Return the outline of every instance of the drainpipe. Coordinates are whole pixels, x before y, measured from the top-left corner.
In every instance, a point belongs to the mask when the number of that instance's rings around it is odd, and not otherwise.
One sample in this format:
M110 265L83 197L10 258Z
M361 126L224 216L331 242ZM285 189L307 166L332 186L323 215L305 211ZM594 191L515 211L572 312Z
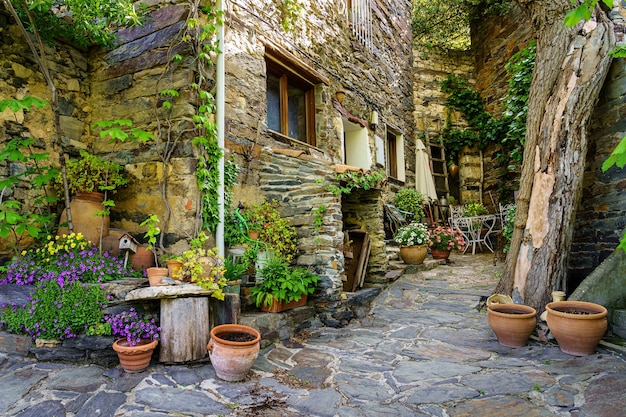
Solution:
M225 150L224 145L225 117L224 119L225 101L224 97L225 87L225 74L224 27L222 23L218 25L217 39L218 41L218 47L221 52L217 55L216 74L216 113L217 135L218 146L222 151L222 155ZM225 257L224 242L224 156L223 154L218 163L219 177L217 193L218 197L218 212L219 220L216 232L216 245L218 249L218 254ZM223 10L223 0L216 0L216 6L217 12L221 14Z

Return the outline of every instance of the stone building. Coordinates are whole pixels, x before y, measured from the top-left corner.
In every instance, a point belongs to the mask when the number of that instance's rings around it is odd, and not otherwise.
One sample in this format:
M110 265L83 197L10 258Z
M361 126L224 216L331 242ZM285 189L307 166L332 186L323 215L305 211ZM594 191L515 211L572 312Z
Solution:
M344 247L345 232L352 228L369 233L372 243L366 282L383 281L388 262L383 223L383 205L393 190L414 184L414 139L410 2L395 0L292 1L301 9L291 14L282 0L224 1L225 119L224 129L226 158L233 158L240 168L233 202L249 205L262 199L277 199L281 211L297 228L299 240L298 264L313 267L322 278L322 298L338 299L345 278ZM193 86L198 80L194 33L186 23L195 16L199 2L152 2L145 26L120 30L113 48L82 50L60 43L45 52L61 99L61 127L69 157L75 157L82 148L124 164L131 183L114 196L116 206L111 215L111 227L128 231L141 241L144 232L138 225L151 213L165 220L165 241L168 251L176 251L198 231L199 198L196 171L199 154L192 142L198 103ZM47 99L48 91L34 59L7 13L1 12L0 99L29 95ZM3 139L23 125L26 134L39 139L41 148L51 149L52 116L49 108L19 114L16 123L6 111L0 118ZM335 173L346 165L363 170L384 170L388 180L376 189L342 196L331 193L326 185L336 184ZM107 142L92 126L96 121L130 119L135 127L155 133L157 140L144 144ZM315 228L313 211L323 205L326 209L321 230ZM213 67L208 69L205 84L207 91L214 93L216 79ZM168 99L173 105L168 111L161 106Z

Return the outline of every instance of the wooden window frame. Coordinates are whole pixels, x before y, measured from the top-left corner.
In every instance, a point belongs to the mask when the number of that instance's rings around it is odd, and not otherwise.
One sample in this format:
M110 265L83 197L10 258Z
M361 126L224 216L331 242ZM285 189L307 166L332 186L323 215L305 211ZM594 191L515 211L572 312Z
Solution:
M295 86L304 91L305 112L305 138L309 146L317 147L315 123L316 106L315 105L315 86L321 84L330 85L329 79L306 64L287 51L275 45L270 42L266 41L265 45L265 49L266 66L267 72L279 77L279 90L280 112L279 116L281 127L281 131L276 133L298 142L302 142L297 139L288 137L288 91L289 85Z

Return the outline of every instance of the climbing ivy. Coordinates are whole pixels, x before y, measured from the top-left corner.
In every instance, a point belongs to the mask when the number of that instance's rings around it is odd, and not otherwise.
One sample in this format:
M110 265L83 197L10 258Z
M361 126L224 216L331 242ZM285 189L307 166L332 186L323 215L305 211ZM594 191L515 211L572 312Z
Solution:
M483 150L489 143L500 143L499 151L495 155L498 172L498 193L502 201L509 200L518 183L515 173L519 170L522 162L526 131L527 105L532 77L535 64L536 42L530 41L528 46L511 57L505 67L509 74L509 87L503 101L505 109L501 118L496 119L486 112L480 94L469 87L466 80L453 74L442 81L442 91L449 94L446 105L448 109L461 111L470 127L466 129L452 129L449 115L441 137L447 154L452 161L457 161L459 151L465 146L476 147Z

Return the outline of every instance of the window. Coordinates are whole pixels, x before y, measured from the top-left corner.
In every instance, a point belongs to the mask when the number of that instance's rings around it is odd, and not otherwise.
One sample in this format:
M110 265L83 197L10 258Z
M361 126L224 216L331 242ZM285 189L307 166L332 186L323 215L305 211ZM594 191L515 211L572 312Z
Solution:
M373 49L372 42L372 23L371 0L347 0L348 5L351 29L357 40L371 51Z
M317 147L316 140L315 117L315 86L321 84L329 84L329 80L287 51L268 42L265 46L266 50L267 83L266 88L267 110L267 123L268 129L281 135Z
M315 108L314 89L300 84L286 74L275 73L267 74L267 124L269 129L289 137L316 146L314 112Z
M387 175L392 178L396 179L400 181L405 181L404 150L404 145L403 136L388 128L387 128L385 149L386 151L386 159Z
M371 155L368 138L368 133L366 128L360 125L350 122L347 118L343 117L344 143L343 142L344 151L344 163L353 166L365 169L371 169Z

